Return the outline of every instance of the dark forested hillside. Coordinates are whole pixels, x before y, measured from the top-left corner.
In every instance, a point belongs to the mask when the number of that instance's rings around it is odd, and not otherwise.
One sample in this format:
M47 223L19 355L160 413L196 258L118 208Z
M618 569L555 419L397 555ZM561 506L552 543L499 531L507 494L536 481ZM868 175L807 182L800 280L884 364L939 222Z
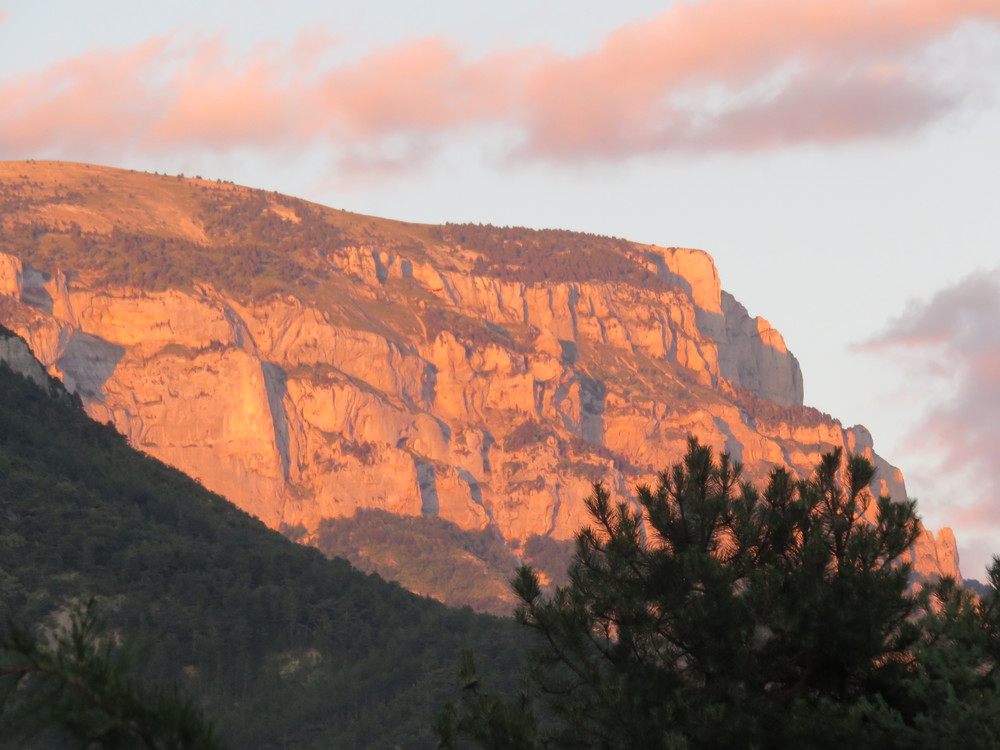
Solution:
M433 745L428 730L433 711L455 684L458 652L467 645L494 662L492 672L510 674L520 657L512 622L448 608L351 568L344 560L326 560L318 550L297 546L184 475L130 449L113 428L90 421L72 397L54 397L0 363L0 620L43 625L75 603L94 596L114 629L137 634L153 644L142 676L151 683L176 681L200 698L232 748L421 748Z

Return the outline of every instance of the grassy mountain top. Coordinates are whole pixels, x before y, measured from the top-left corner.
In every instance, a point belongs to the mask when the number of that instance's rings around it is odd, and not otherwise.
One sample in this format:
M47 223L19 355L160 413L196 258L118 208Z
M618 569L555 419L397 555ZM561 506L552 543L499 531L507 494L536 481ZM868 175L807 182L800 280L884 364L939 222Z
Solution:
M399 239L426 236L426 227L341 211L270 192L236 185L227 181L161 174L78 163L33 161L0 162L0 214L7 225L26 220L38 220L54 226L77 224L82 232L107 234L115 229L153 234L206 246L224 244L246 233L239 228L227 227L223 219L230 212L257 206L256 218L265 223L273 218L293 226L320 218L352 239L359 240L376 235Z
M323 265L323 254L343 245L376 241L398 245L413 234L404 224L354 215L280 195L220 182L61 162L9 162L0 164L0 246L45 271L61 269L117 285L135 286L150 290L190 287L196 280L212 283L225 291L245 298L280 290L307 295Z
M413 260L433 259L436 264L519 282L617 280L650 286L664 283L643 263L644 247L621 240L559 230L535 230L474 225L427 226L356 214L265 191L194 177L159 175L75 162L0 162L0 248L46 271L61 269L117 285L137 286L149 290L188 288L200 280L244 299L281 291L310 300L329 273L328 255L345 246L377 247Z

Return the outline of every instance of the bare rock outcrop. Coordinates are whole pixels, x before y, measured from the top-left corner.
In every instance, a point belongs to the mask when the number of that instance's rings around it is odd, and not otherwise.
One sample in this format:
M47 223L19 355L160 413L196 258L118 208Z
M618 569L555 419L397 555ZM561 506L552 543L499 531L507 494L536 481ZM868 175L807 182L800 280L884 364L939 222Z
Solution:
M23 339L4 328L0 327L0 361L13 371L22 375L47 389L49 385L49 377L42 366L34 356L26 343Z
M180 468L274 527L301 526L310 534L324 519L349 516L361 508L378 508L400 514L441 516L469 529L496 527L515 550L533 535L569 540L588 519L583 501L598 479L621 498L681 457L689 434L743 462L750 477L760 480L777 464L808 475L823 452L837 447L869 456L878 469L872 492L906 498L901 473L874 453L871 435L802 405L802 373L779 333L722 290L713 260L702 251L620 243L613 252L653 280L648 283L574 272L540 283L524 271L499 274L479 263L483 251L441 241L425 227L319 213L324 221L337 222L336 243L311 239L303 252L300 286L257 294L236 293L220 279L204 278L160 288L110 280L98 270L25 262L10 249L0 255L0 322L23 336L45 367L79 395L94 418L113 422L134 446ZM947 531L922 537L912 552L917 568L930 575L958 575L954 538ZM269 232L302 231L312 210L302 205L267 214ZM199 214L184 215L184 238L213 237ZM116 222L135 228L126 211ZM358 241L344 239L349 230L364 236ZM200 182L193 202L209 189Z

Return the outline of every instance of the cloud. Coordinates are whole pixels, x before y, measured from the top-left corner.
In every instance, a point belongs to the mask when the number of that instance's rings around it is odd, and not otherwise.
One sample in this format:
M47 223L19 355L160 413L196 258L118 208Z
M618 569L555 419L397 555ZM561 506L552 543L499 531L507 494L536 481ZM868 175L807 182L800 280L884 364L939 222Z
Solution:
M918 416L906 449L925 463L919 473L947 505L953 506L954 526L969 528L969 535L991 533L994 540L1000 539L1000 268L974 274L922 301L911 302L902 316L893 321L887 330L864 346L871 351L906 353L918 376L931 384L945 384L947 395Z
M528 150L541 154L610 156L661 150L743 150L891 135L923 126L955 105L962 94L940 90L925 77L920 62L921 53L973 16L1000 23L1000 10L983 2L943 2L936 0L905 2L761 0L739 3L708 0L697 4L678 3L653 20L615 31L599 49L577 58L554 61L531 74L527 102Z
M930 62L935 46L972 21L1000 28L1000 8L991 0L704 0L697 3L678 2L653 18L618 28L585 53L570 57L541 46L494 51L477 56L450 39L430 37L403 42L345 62L324 63L323 50L336 49L336 40L314 32L287 43L270 42L242 55L230 52L223 37L164 36L123 49L94 51L0 83L0 146L6 154L58 153L73 158L197 148L218 150L302 148L320 142L338 151L342 165L406 165L432 156L448 139L467 136L481 126L513 133L513 158L565 161L610 160L664 152L746 151L897 136L916 130L958 109L975 91L936 76Z

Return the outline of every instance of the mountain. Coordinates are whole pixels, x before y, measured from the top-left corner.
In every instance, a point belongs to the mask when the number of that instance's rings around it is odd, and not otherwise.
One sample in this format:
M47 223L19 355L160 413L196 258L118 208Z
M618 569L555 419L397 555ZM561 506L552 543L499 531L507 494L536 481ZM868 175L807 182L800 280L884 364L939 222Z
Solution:
M0 327L0 637L10 621L49 628L64 623L69 607L94 597L115 633L132 633L150 645L140 678L153 685L178 683L203 702L229 748L285 748L428 748L434 745L430 730L433 713L457 691L460 651L471 647L509 685L520 661L522 634L513 621L449 608L289 541L173 468L133 450L113 428L94 422L59 382L49 380L22 340ZM26 747L7 733L0 710L0 748ZM43 741L27 747L63 747Z
M749 479L760 480L777 464L804 476L831 447L868 455L879 469L872 490L905 498L903 474L875 453L871 434L803 405L802 372L777 331L723 291L711 256L699 250L653 246L566 231L405 223L354 214L234 184L68 163L0 163L0 321L23 336L44 365L77 394L95 420L110 422L136 447L181 469L273 527L369 569L388 571L415 591L500 611L509 607L504 579L517 559L532 561L553 578L560 576L571 537L587 520L583 499L599 479L621 498L680 458L688 433L744 462ZM926 531L912 552L921 574L960 576L953 537L947 528L936 536ZM478 592L455 592L470 576L479 576Z

